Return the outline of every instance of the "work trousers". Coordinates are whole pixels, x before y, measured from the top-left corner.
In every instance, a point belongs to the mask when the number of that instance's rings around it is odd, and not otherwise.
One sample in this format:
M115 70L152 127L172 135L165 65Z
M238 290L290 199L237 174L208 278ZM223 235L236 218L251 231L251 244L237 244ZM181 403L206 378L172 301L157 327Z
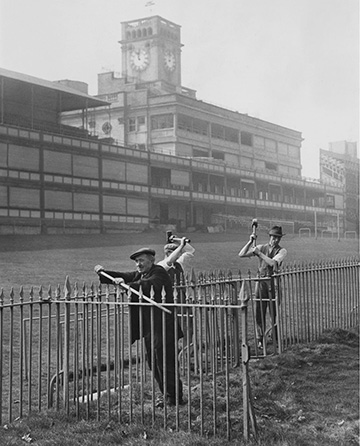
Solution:
M274 285L273 279L257 281L255 294L256 302L255 317L256 315L256 330L257 340L261 342L266 332L266 313L268 307L269 311L272 325L275 326L277 317L276 310L275 300ZM275 339L277 339L277 334L276 329L274 329L275 335Z
M174 330L170 328L166 332L166 362L165 366L166 372L166 397L170 399L172 403L176 403L176 380L178 381L179 391L178 402L181 403L183 396L182 380L180 380L179 373L176 373L177 349L174 342ZM165 373L163 363L163 345L161 333L155 333L154 338L154 370L152 370L152 355L151 334L149 333L144 336L148 363L151 370L162 394L164 394L164 379Z

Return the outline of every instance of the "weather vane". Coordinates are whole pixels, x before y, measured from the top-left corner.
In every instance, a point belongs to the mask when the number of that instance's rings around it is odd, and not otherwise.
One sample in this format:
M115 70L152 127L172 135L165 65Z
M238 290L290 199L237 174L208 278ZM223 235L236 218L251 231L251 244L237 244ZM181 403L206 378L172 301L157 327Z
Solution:
M148 0L145 4L145 7L149 7L150 11L151 14L152 12L152 7L155 6L155 2L151 0L149 2Z

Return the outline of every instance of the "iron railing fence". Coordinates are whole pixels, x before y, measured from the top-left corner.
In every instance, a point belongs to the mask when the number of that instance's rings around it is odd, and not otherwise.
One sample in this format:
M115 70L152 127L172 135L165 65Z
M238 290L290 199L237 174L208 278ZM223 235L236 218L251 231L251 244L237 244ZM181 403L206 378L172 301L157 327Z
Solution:
M315 341L326 330L334 328L346 329L356 326L359 322L360 274L359 276L360 258L350 258L336 261L327 261L319 263L312 262L305 264L294 264L286 266L279 274L275 275L277 301L279 306L279 330L284 348L294 343Z
M22 287L17 295L12 290L9 296L0 295L0 424L8 423L31 412L53 407L75 413L78 418L114 418L125 423L154 424L206 434L211 433L230 437L233 432L242 432L248 437L250 419L254 432L256 424L251 402L250 383L246 366L250 358L279 353L292 343L313 341L327 328L348 328L358 323L359 273L360 259L351 259L338 262L289 266L272 278L274 282L273 293L270 297L277 310L278 322L267 317L267 335L261 350L255 338L255 308L257 301L255 290L259 281L272 279L235 276L219 272L206 274L190 275L185 283L174 286L174 304L166 306L175 308L176 317L181 323L185 337L173 345L179 352L177 370L183 382L186 405L160 408L156 407L157 386L147 364L143 342L130 343L131 321L128 308L139 306L140 318L145 303L130 303L130 296L114 286L71 286L67 278L63 293L60 288L32 291L26 297ZM159 310L152 307L151 314Z
M156 408L156 398L159 392L148 366L143 342L130 343L131 321L128 309L138 305L141 319L146 300L136 304L130 301L130 295L111 285L71 287L67 278L63 294L60 289L36 292L32 290L26 298L22 289L17 297L12 290L8 299L0 295L0 424L10 422L31 412L53 407L57 410L75 411L77 417L115 418L124 423L136 422L153 424L159 422L166 427L224 434L230 438L230 424L241 424L241 387L235 395L230 393L230 371L234 372L232 382L238 378L241 349L239 313L245 299L251 297L244 290L240 301L240 289L245 281L213 275L209 278L202 277L196 285L184 284L174 289L174 303L165 307L175 308L176 317L182 324L185 338L173 346L179 350L177 370L184 384L185 406ZM151 305L151 320L159 309ZM184 294L184 301L180 302L180 294ZM174 324L176 332L179 324Z

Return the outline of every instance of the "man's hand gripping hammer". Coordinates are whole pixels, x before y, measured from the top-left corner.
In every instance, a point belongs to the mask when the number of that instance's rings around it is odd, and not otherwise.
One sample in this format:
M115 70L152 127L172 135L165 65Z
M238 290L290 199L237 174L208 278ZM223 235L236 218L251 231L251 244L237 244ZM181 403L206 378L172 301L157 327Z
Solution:
M252 242L254 249L256 246L256 240L257 236L256 231L258 226L258 222L256 218L255 217L252 221L252 230L253 242Z

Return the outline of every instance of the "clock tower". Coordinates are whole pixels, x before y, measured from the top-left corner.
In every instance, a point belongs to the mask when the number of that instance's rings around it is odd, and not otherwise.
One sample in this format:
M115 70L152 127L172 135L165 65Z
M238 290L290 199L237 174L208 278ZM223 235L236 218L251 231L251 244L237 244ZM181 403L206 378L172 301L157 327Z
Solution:
M180 41L180 26L173 23L158 16L154 16L146 18L132 21L122 22L122 40L119 42L122 47L122 77L129 79L133 79L137 82L147 82L164 81L175 86L181 86L181 49L182 45Z

